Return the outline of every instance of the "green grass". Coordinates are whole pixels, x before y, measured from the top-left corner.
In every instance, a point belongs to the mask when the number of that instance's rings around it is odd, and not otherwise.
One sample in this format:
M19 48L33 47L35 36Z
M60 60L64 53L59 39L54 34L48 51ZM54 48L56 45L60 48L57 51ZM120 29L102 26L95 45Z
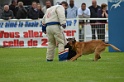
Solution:
M93 54L85 56L83 56L76 61L74 62L60 62L59 63L57 53L53 62L46 62L45 56L46 50L47 49L33 48L23 49L5 48L0 48L0 82L124 82L124 53L110 53L106 50L101 56L102 58L97 62L93 62L94 55Z

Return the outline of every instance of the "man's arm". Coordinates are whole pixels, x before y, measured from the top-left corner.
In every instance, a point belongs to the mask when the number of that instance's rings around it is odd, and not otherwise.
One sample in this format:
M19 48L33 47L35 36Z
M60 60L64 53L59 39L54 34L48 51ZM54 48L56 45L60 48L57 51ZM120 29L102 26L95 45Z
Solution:
M102 18L102 13L100 9L97 11L98 18Z
M76 16L78 16L78 8L76 6Z
M46 26L45 22L46 14L45 14L42 20L42 33L43 31L46 35Z
M65 11L64 7L62 6L58 6L56 10L56 12L58 16L59 21L61 25L66 24Z
M46 14L45 14L42 19L42 24L45 24Z
M1 15L1 18L5 20L8 20L9 18L10 17L6 17L4 11Z
M13 11L10 11L11 15L11 19L15 18L14 17Z
M88 9L87 7L87 13L83 15L85 18L90 18L90 13L91 15L90 11L89 7Z
M21 11L19 9L16 15L16 18L19 19L20 19L21 15Z

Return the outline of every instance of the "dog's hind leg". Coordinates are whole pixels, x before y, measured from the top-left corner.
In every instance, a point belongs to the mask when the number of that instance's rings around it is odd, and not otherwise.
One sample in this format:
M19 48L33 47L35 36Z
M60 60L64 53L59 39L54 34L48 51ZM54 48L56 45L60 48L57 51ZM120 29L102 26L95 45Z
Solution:
M95 56L94 61L97 61L98 59L102 59L101 58L100 54L104 51L106 47L101 45L97 47L95 51Z
M100 55L100 53L99 52L95 52L95 56L94 61L96 61L101 58Z

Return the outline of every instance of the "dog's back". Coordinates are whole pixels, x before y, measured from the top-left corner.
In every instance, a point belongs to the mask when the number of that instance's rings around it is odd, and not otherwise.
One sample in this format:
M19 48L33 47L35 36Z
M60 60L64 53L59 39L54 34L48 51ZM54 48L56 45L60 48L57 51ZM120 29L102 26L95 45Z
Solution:
M73 61L80 57L82 55L86 55L94 53L95 55L94 61L96 61L101 58L100 54L107 48L105 47L111 46L114 50L119 51L121 50L119 49L113 45L111 44L107 44L101 40L95 40L84 42L78 42L74 39L73 38L69 40L69 45L73 47L72 48L75 52L76 50L76 55L70 59L72 60L70 61Z
M79 47L82 51L83 52L82 55L87 55L95 52L96 48L101 46L105 47L104 44L105 43L101 40L91 40L93 41L81 42L76 42L75 45L77 47Z

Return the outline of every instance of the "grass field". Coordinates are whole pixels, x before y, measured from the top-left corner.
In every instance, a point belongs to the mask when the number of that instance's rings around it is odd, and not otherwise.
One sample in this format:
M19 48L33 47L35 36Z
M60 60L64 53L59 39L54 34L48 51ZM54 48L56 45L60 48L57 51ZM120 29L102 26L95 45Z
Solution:
M124 82L124 53L110 53L106 50L101 56L103 58L98 61L99 62L94 62L92 61L94 56L93 54L85 56L83 56L76 61L74 62L58 62L57 53L53 62L46 62L45 56L46 50L47 49L33 48L24 49L4 48L0 48L0 82Z

